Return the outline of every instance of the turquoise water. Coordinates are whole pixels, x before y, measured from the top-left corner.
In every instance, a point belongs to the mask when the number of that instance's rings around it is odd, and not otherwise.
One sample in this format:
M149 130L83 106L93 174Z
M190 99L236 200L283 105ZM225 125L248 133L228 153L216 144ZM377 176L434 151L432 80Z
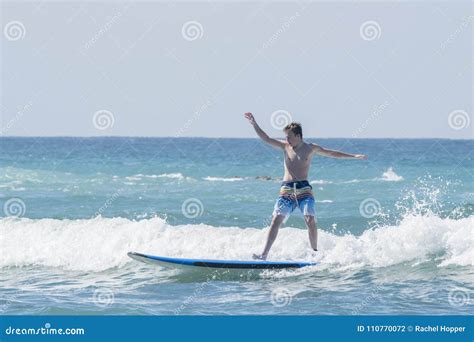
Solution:
M311 254L303 217L299 214L293 215L282 228L269 256L269 260L303 260L319 262L318 266L296 271L205 273L176 272L136 262L126 256L129 251L177 257L248 260L263 248L270 218L283 172L283 155L254 139L157 138L0 138L0 189L2 210L0 219L1 277L0 313L5 314L402 314L465 314L473 311L474 267L474 223L473 140L324 139L310 140L328 148L369 155L369 160L347 160L315 157L309 177L316 199L320 253Z

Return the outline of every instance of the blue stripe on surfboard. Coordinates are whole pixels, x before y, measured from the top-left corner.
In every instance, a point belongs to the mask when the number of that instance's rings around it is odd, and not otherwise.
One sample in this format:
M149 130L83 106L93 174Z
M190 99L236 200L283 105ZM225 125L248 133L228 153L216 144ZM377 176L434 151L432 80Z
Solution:
M173 258L169 257L157 256L143 254L141 253L129 252L128 256L135 259L137 257L141 259L155 260L160 262L164 262L173 264L182 265L202 267L225 268L237 268L260 269L269 269L298 268L317 265L314 263L307 262L275 261L248 261L226 260L204 259Z

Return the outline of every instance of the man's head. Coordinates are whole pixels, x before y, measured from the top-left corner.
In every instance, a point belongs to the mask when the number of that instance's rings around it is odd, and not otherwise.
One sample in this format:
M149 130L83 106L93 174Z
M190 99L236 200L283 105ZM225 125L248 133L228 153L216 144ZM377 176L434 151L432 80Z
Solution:
M300 123L293 122L284 127L283 131L285 132L287 142L293 147L295 147L301 142L303 137L302 132L302 127Z

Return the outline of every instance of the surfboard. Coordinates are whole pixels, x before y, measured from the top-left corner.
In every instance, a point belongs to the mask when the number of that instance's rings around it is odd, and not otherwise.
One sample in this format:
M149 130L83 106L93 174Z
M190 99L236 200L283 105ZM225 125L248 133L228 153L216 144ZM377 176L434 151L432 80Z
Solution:
M250 261L228 260L199 259L177 258L148 255L134 252L130 252L126 255L135 260L168 268L186 268L190 267L195 268L207 268L230 269L293 269L316 265L316 263L306 262L280 261Z

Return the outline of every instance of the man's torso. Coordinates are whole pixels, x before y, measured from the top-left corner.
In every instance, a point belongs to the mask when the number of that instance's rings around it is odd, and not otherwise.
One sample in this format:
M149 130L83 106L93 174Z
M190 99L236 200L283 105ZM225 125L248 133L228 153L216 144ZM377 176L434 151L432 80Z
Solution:
M309 169L313 155L311 145L304 142L296 151L288 144L285 145L284 154L285 158L284 165L284 172L285 172L283 180L285 181L306 180L308 177Z

